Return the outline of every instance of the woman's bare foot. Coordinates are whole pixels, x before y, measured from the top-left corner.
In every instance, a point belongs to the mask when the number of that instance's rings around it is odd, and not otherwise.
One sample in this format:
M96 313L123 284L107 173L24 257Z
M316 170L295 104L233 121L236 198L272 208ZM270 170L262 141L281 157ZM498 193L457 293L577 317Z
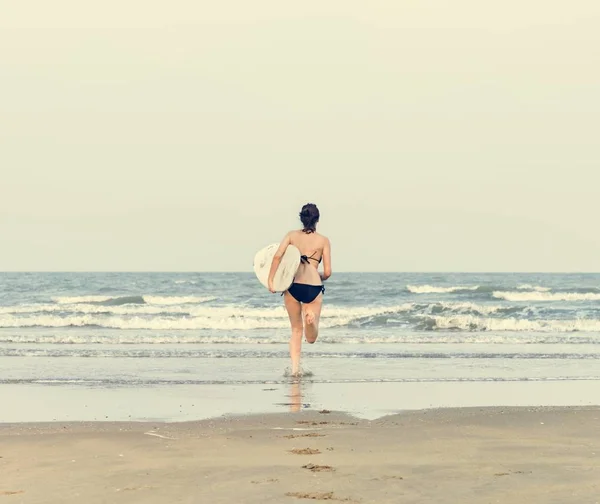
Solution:
M311 344L315 342L317 338L318 333L317 320L315 313L311 310L307 310L304 314L304 335L307 342Z
M298 378L300 375L299 363L297 362L293 362L291 371L290 376L294 378Z
M288 369L284 372L284 376L294 379L298 379L302 377L302 373L300 369L298 368L294 368L292 365L292 369Z
M307 325L311 325L314 324L315 318L315 316L313 312L311 311L306 311L305 316L305 321Z

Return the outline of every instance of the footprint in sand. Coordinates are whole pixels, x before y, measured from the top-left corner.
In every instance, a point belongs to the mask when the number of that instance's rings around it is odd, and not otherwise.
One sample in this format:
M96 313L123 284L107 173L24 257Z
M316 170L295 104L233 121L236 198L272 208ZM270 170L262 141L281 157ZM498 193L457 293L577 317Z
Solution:
M303 466L301 467L307 469L313 472L332 472L336 470L332 467L327 465L318 465L310 463Z
M145 485L144 486L136 487L132 487L118 488L114 491L119 492L128 492L141 490L146 489L156 489L157 487Z
M511 471L509 472L496 473L493 475L498 477L503 476L508 476L511 474L530 474L533 472L531 471L526 471L528 472L522 471Z
M23 490L20 490L16 491L0 491L0 495L7 495L5 496L11 495L15 495L24 493L24 491Z
M293 497L299 499L325 500L345 502L358 502L350 498L346 498L336 497L333 492L307 492L309 493L301 492L287 492L285 495L289 497Z
M300 499L328 500L334 500L334 496L333 492L317 493L292 492L291 492L287 492L285 495L290 497L294 497Z
M297 449L287 450L290 452L294 454L303 455L308 455L321 454L320 450L316 449L308 448L304 448L302 449Z
M312 493L296 492L288 492L284 495L291 497L294 497L300 499L326 500L338 500L334 498L334 493L332 492L317 493L313 492Z
M313 438L314 437L325 437L325 435L324 434L312 433L308 433L304 434L292 434L281 437L288 439L291 439L303 437L309 437Z

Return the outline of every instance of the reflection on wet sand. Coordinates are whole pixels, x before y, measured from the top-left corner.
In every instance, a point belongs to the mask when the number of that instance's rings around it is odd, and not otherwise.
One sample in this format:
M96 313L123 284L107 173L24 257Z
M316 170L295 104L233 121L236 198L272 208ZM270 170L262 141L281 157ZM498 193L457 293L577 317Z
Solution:
M300 381L297 377L291 381L290 394L290 412L297 412L301 410L302 406L302 394Z
M293 413L301 411L303 409L307 409L311 406L310 402L302 402L305 398L302 388L303 386L301 378L294 377L289 382L288 393L283 396L290 399L288 401L273 403L278 406L285 406L289 408L289 411Z

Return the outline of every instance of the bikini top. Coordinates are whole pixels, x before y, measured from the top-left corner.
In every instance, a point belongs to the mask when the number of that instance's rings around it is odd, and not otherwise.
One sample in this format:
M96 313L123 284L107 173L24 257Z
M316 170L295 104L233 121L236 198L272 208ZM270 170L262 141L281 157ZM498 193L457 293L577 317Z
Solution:
M310 257L306 255L302 255L300 256L301 260L302 263L309 264L309 259L315 260L316 261L320 264L322 257L317 260L316 258L313 258L313 255L317 252L315 251Z

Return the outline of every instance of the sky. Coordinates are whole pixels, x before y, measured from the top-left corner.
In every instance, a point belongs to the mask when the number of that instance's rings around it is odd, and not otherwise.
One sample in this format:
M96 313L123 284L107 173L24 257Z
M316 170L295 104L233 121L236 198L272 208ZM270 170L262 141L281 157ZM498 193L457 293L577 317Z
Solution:
M599 194L600 170L600 3L596 0L507 0L498 3L469 0L280 2L273 0L202 2L187 0L106 0L92 4L78 0L24 0L0 4L0 271L251 271L255 252L299 226L298 213L303 203L316 202L321 212L319 230L331 239L333 271L600 271Z

